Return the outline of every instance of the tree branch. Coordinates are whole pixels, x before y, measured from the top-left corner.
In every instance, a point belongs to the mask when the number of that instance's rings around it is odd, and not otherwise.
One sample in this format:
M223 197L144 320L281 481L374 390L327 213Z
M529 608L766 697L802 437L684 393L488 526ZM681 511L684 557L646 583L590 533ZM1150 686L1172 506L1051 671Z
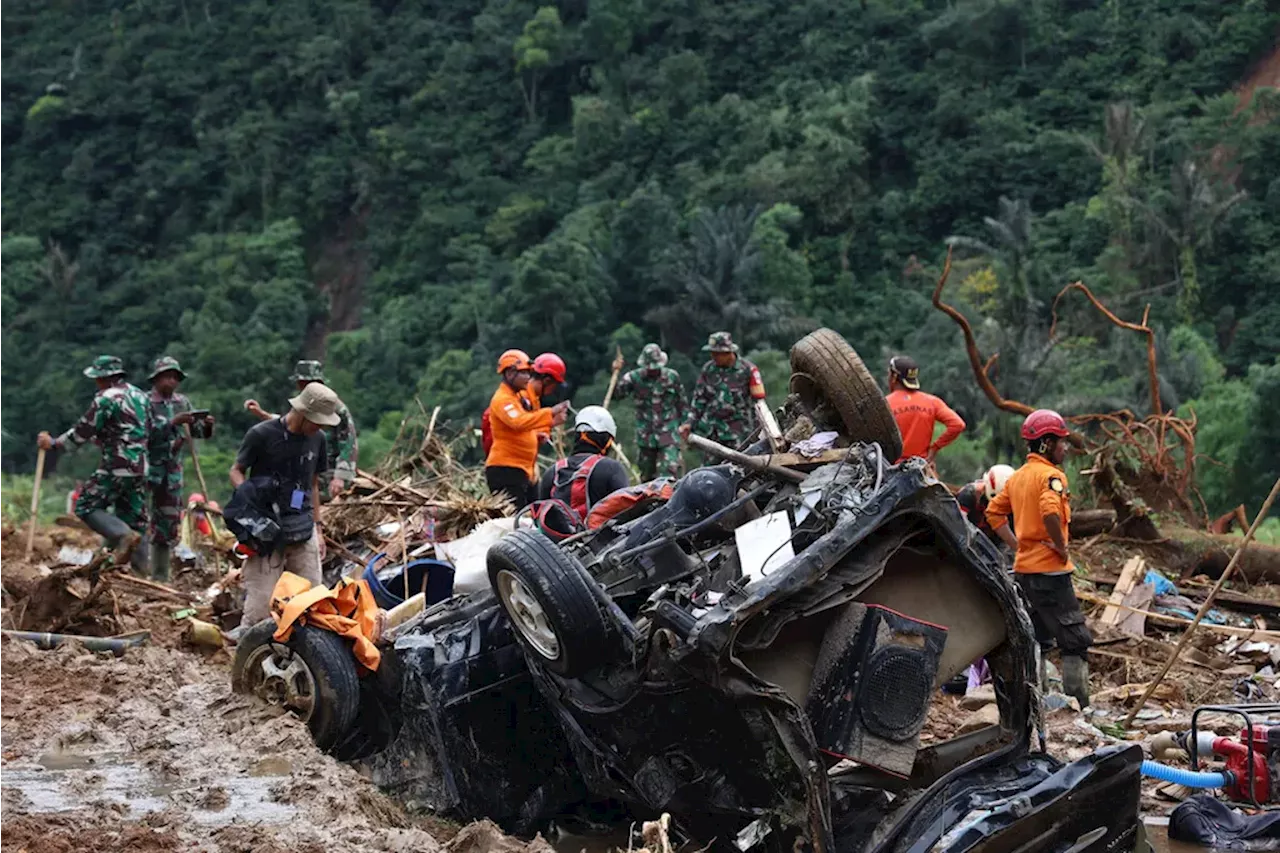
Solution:
M1160 396L1154 333L1147 324L1150 308L1149 303L1144 311L1142 323L1138 324L1122 320L1112 312L1080 281L1076 281L1063 288L1056 296L1053 305L1053 317L1049 335L1051 339L1055 337L1058 320L1058 303L1070 290L1080 290L1094 307L1116 326L1145 334L1147 338L1147 355L1150 391L1151 410L1153 415L1164 415Z
M1025 404L1020 402L1003 398L989 377L988 371L998 357L998 353L984 363L970 324L963 314L957 309L941 301L941 295L951 271L953 246L949 246L944 268L933 292L932 301L933 306L950 317L961 327L970 364L976 380L991 403L1000 410L1026 416L1034 410Z

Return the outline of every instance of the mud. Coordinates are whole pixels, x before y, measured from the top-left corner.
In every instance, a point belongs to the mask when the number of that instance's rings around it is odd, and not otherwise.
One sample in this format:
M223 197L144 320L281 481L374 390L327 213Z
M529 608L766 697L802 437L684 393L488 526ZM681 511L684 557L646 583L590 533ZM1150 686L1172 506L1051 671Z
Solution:
M349 851L439 851L457 830L443 821L412 818L356 771L317 752L304 724L231 693L225 665L183 650L151 646L131 650L121 659L90 653L75 645L45 653L26 643L5 642L0 652L3 704L0 714L0 793L3 799L0 849L36 853L60 851ZM478 826L455 838L450 853L540 853L548 848L507 838L495 829Z

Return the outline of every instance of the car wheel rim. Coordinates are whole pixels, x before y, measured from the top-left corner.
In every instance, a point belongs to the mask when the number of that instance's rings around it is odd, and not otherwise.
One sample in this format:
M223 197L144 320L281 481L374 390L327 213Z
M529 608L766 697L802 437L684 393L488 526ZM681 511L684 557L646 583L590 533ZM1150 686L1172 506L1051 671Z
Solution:
M249 691L269 704L286 708L306 723L315 714L317 691L315 678L309 667L287 646L277 643L266 643L250 652L245 668Z
M504 608L520 634L541 656L550 661L560 658L560 644L556 633L544 609L536 597L515 573L502 569L497 575L497 586Z

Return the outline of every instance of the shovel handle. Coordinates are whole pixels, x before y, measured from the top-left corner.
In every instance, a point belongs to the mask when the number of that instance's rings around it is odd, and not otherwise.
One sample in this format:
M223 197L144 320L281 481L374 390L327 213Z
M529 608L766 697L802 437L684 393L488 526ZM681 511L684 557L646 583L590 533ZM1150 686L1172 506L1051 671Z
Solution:
M38 452L31 504L28 536L26 546L26 560L30 559L33 551L34 535L37 524L37 515L39 504L39 497L46 459L47 450L39 447Z

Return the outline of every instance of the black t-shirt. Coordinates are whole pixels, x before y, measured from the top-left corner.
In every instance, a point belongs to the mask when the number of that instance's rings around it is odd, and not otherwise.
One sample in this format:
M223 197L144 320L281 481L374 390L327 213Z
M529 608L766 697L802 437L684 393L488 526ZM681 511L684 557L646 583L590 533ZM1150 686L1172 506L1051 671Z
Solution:
M286 526L287 516L305 515L309 520L312 515L311 492L314 477L327 469L326 439L323 430L311 436L289 432L282 416L256 424L246 433L237 454L236 463L252 477L272 477L278 486L277 500L282 526ZM302 491L300 504L293 499L294 490Z
M592 469L587 481L587 493L588 507L594 506L598 501L615 491L630 486L630 480L626 468L618 461L605 456ZM538 488L538 499L545 500L553 497L556 469L554 465L547 468L541 476ZM571 471L576 471L587 458L598 454L585 452L572 454L568 459L568 468L562 476L562 482L570 481ZM557 496L569 504L569 489L564 489L565 494Z

